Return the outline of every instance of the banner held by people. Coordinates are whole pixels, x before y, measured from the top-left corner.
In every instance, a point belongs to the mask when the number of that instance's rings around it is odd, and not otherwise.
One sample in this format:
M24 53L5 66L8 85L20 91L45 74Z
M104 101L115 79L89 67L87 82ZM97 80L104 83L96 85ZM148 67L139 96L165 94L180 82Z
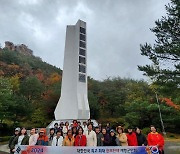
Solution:
M74 154L87 153L85 154L92 153L99 154L108 153L112 153L119 154L117 153L124 154L159 154L158 149L157 147L153 146L154 147L138 146L123 146L116 147L118 146L94 147L65 147L45 146L31 146L19 145L21 146L16 146L16 150L15 154L53 154L65 153L68 154Z

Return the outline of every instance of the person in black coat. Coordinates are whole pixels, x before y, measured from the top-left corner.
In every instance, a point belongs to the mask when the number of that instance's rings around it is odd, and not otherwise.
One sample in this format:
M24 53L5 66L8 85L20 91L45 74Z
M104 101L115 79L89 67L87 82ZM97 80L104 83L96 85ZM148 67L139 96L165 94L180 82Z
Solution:
M118 138L116 137L115 132L112 128L110 131L110 139L109 146L120 146L120 143Z
M135 130L136 131L136 135L138 143L138 146L146 146L147 145L147 141L145 136L141 133L141 131L137 126Z
M13 140L10 146L10 147L12 150L12 152L15 152L15 146L18 145L29 145L29 135L28 137L26 128L23 127L23 129L22 127L19 133Z
M15 153L11 151L14 149L11 149L11 146L12 142L19 133L20 132L20 128L19 127L15 129L14 135L10 138L9 143L8 145L10 150L10 154L14 154Z
M106 126L106 130L109 135L111 129L110 124L111 123L107 123Z

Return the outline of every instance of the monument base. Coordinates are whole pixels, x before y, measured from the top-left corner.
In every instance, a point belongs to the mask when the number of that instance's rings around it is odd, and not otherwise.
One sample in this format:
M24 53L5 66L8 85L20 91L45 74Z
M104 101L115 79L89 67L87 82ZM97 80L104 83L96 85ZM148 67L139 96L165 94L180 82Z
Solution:
M88 119L63 119L61 120L55 120L53 121L46 127L47 129L54 128L54 124L57 123L58 123L58 125L62 122L65 124L66 121L70 123L69 124L70 126L73 122L73 120L76 120L81 122L81 126L85 120L87 123ZM94 119L91 119L91 122L93 122L93 126L96 126L94 127L98 126L98 122Z

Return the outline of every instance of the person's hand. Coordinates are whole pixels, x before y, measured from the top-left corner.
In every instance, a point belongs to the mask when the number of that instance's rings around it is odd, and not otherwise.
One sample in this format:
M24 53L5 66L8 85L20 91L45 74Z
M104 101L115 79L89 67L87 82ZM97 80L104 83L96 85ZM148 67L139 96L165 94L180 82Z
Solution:
M13 149L12 152L15 152L15 149Z
M101 138L102 141L104 141L104 138Z

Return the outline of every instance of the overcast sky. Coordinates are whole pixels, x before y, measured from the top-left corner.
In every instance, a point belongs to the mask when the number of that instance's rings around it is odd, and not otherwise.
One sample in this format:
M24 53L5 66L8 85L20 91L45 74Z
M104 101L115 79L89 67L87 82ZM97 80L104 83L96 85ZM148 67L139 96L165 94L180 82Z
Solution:
M88 75L96 79L101 80L111 76L129 77L136 79L140 79L144 78L141 72L137 70L137 65L144 65L150 63L150 62L147 58L140 55L140 50L139 45L146 42L153 43L155 38L154 34L150 32L149 28L151 28L155 26L154 22L166 14L164 5L170 2L167 0L0 0L0 42L3 47L5 41L11 41L17 44L25 44L34 51L34 55L42 58L42 60L58 67L63 68L63 63L65 40L66 25L71 25L76 24L77 20L81 19L87 22L87 35L88 69Z

